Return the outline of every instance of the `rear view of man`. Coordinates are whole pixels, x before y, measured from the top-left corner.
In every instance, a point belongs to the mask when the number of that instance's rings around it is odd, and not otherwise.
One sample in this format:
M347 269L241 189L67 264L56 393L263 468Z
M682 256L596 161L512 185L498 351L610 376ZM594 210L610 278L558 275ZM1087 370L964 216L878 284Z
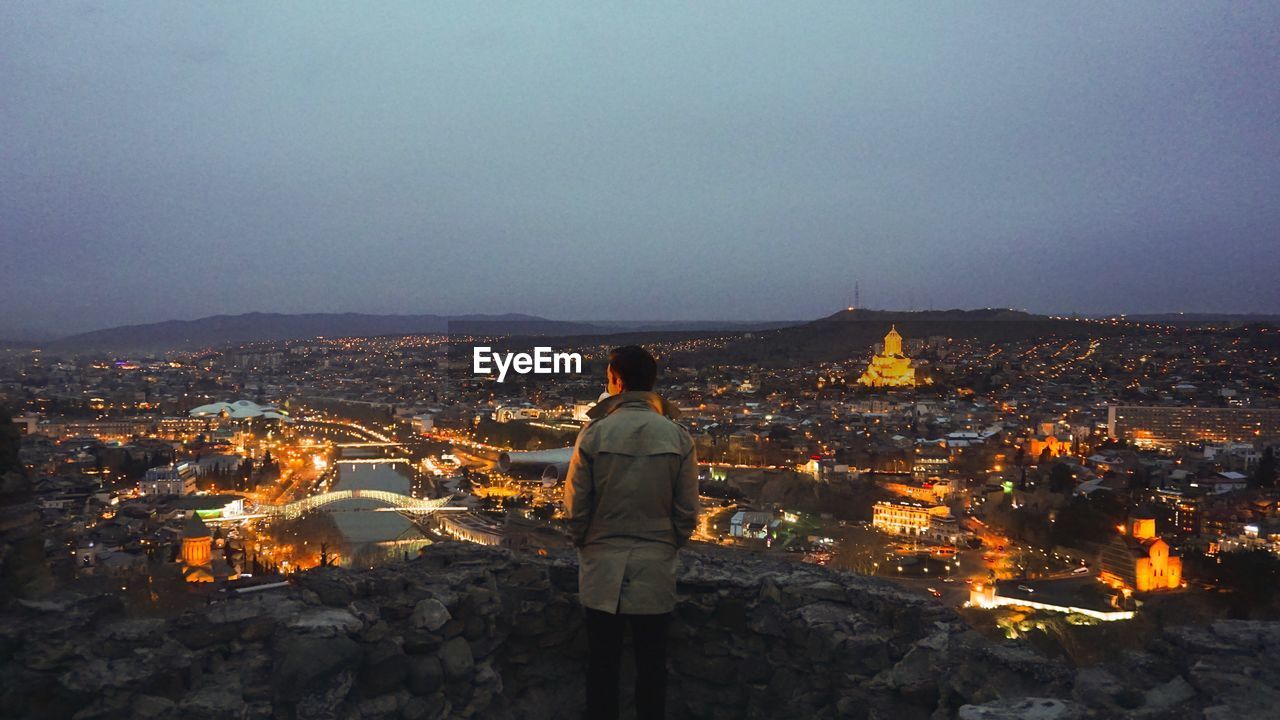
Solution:
M696 457L690 435L673 421L674 409L653 391L658 367L652 355L640 347L630 346L611 350L607 372L608 395L587 414L592 420L578 436L566 481L564 498L567 521L579 554L580 601L585 608L590 657L587 678L587 719L608 720L618 717L618 687L624 625L630 624L636 657L636 707L639 720L662 719L665 707L667 625L675 604L677 549L687 543L697 524L698 488Z

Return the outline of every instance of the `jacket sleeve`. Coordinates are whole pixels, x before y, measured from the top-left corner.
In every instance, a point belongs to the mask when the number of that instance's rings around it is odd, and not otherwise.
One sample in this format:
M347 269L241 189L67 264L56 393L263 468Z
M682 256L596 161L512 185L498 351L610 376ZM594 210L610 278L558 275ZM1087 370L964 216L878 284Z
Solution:
M679 471L676 478L673 496L673 525L676 532L677 547L685 546L697 527L699 507L699 492L696 450L691 444L689 451L682 459Z
M588 529L590 525L594 488L592 474L592 460L583 449L583 439L586 434L585 429L577 438L566 476L564 496L565 517L574 545L580 547L584 544Z

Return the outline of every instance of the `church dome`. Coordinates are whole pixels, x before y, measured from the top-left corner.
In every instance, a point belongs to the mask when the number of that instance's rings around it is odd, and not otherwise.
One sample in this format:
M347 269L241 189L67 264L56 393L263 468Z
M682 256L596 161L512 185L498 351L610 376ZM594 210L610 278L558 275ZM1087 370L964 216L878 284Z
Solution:
M197 514L192 513L185 522L183 528L183 538L188 539L209 538L211 535L207 527Z

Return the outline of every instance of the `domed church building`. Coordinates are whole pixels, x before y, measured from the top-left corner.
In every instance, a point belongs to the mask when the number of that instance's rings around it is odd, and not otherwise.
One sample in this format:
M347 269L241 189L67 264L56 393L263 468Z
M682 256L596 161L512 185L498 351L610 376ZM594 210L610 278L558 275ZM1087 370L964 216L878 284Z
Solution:
M858 381L862 385L872 387L913 387L917 386L916 371L910 359L904 355L902 344L902 337L896 330L896 326L891 326L891 329L884 339L883 351L873 356L869 365Z

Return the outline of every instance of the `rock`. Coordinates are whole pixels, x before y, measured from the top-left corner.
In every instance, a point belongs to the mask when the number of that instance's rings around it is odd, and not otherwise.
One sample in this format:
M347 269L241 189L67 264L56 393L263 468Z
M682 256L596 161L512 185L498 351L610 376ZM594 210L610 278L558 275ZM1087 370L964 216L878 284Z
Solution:
M35 645L24 657L24 664L29 669L39 671L53 670L61 667L73 660L77 654L77 647L71 641L54 641Z
M853 610L845 603L824 600L808 604L796 610L796 614L807 626L821 625L844 626L856 620L856 616Z
M376 643L366 651L364 666L360 675L359 689L366 696L374 696L390 692L401 686L408 671L405 655L398 644L389 638Z
M749 684L762 683L767 683L773 674L773 665L758 654L752 654L743 660L740 667L742 681Z
M1071 698L1083 705L1096 708L1111 708L1117 704L1117 699L1125 692L1126 688L1113 674L1100 667L1087 667L1077 672Z
M379 620L365 628L360 637L363 642L370 643L376 643L391 636L392 631L390 626L384 621Z
M347 607L357 596L357 589L355 579L350 574L334 568L314 569L298 575L298 585L315 593L321 602L328 606Z
M1164 710L1173 708L1189 701L1196 696L1196 691L1182 676L1178 676L1162 685L1147 690L1144 700L1144 710Z
M1223 619L1215 621L1211 626L1212 633L1229 646L1255 652L1280 647L1280 624L1264 621Z
M406 704L408 698L403 698L393 693L379 696L361 701L358 706L358 710L362 718L371 718L375 719L396 717L401 706Z
M401 712L401 717L405 720L437 720L447 717L450 713L450 704L442 693L437 693L429 697L414 697L407 702Z
M438 600L434 598L425 598L415 606L412 617L412 622L415 627L422 628L434 632L439 630L453 618L446 607Z
M334 689L339 685L335 679L344 672L353 677L351 669L357 665L362 653L359 644L345 636L326 637L292 636L282 641L277 649L272 676L275 697L288 701L299 701L318 691L336 696ZM348 677L345 684L349 690L352 678ZM346 696L344 691L336 699L340 701Z
M180 704L179 711L182 716L198 720L221 720L242 715L246 705L242 695L238 677L234 675L221 676L217 681L206 685L189 694Z
M347 609L350 613L356 617L366 626L371 625L380 619L380 613L377 604L370 600L363 599L359 600L355 600L348 604Z
M346 609L322 607L300 613L287 624L290 629L300 632L322 636L348 635L359 631L363 625L362 621Z
M58 683L64 690L78 694L94 695L118 689L146 690L156 686L164 687L190 667L191 659L187 651L171 639L159 649L142 648L131 657L110 661L94 657L58 676Z
M440 660L445 676L451 679L461 678L470 673L474 665L474 658L468 641L462 637L455 637L444 643L440 651Z
M676 661L676 669L681 675L694 678L721 685L726 685L734 682L737 678L737 663L734 659L726 657L705 657L689 654L678 657Z
M463 636L473 643L485 637L488 628L484 617L479 614L470 614L464 621Z
M356 720L371 717L561 720L581 715L586 644L574 552L534 557L462 543L442 542L427 548L424 559L355 571L328 568L299 575L296 586L201 607L174 619L123 620L112 603L94 595L12 603L0 616L0 707L30 708L31 718L216 717ZM1106 663L1077 670L1023 641L993 641L966 627L953 612L882 580L723 549L710 553L681 550L678 604L669 635L669 701L673 716L712 718L776 717L938 720L949 718L1072 720L1076 718L1263 718L1280 706L1280 622L1226 621L1164 629L1143 648L1112 655ZM632 674L624 671L622 696L633 694Z
M842 603L846 601L847 591L843 585L827 580L822 580L791 590L792 594L804 599L833 601Z
M330 677L328 682L316 688L297 702L295 712L298 720L334 720L337 716L337 711L349 694L354 682L354 673L350 668L345 668Z
M131 716L140 720L150 720L169 716L177 706L175 702L167 698L149 695L136 695L131 704Z
M421 654L434 653L444 641L443 636L418 628L408 628L403 632L402 639L405 652L411 654Z
M444 624L440 631L446 639L449 639L461 635L465 628L465 624L460 618L453 618Z
M964 705L959 709L958 716L959 720L1076 720L1086 717L1085 711L1079 706L1067 701L1051 698L1025 698L1014 700L1001 700L979 705Z
M416 656L409 661L407 683L409 690L416 695L423 696L431 695L440 688L443 682L444 674L443 667L440 659L434 656Z

